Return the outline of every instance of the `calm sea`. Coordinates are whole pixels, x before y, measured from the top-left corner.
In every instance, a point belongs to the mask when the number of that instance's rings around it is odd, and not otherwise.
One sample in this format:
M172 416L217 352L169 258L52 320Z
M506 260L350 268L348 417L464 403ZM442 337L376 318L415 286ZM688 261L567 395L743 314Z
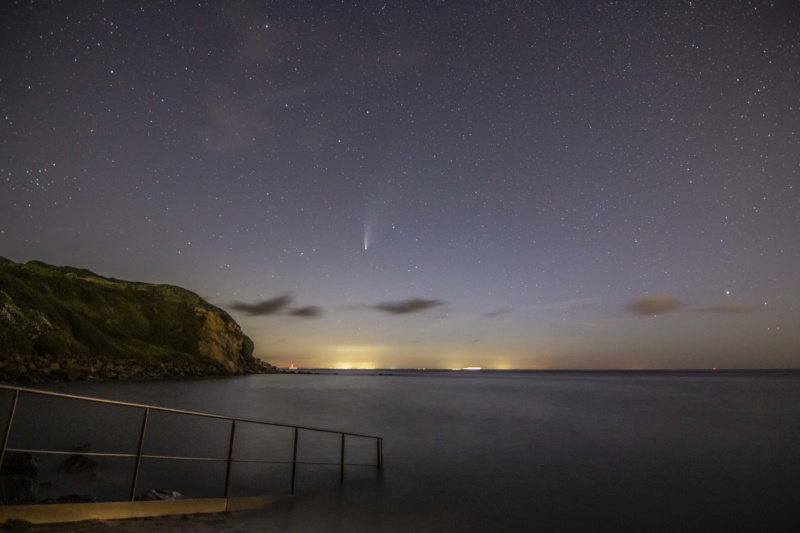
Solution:
M48 389L97 397L383 436L385 468L348 467L342 487L337 466L299 467L296 495L265 515L265 524L294 531L793 531L800 527L800 373L751 373L409 372L383 371L384 376L362 372L334 375L273 375L163 382L97 382L49 385ZM36 430L17 429L11 445L22 447L42 440L62 447L128 453L135 448L141 414L83 406L80 416L28 399L20 405L20 416L37 420ZM186 423L167 416L152 418L145 448L151 454L224 456L229 434L225 423ZM167 465L166 461L143 462L141 488L179 490L187 496L220 496L225 463ZM103 461L89 472L66 472L44 458L39 478L54 477L50 492L81 491L122 498L129 490L126 459ZM288 472L286 464L240 463L234 472L233 495L257 491L288 492ZM291 437L287 431L237 433L237 458L256 458L262 451L279 461L291 459ZM304 440L300 459L310 462L338 461L338 435L333 442ZM375 446L353 441L347 460L374 461Z

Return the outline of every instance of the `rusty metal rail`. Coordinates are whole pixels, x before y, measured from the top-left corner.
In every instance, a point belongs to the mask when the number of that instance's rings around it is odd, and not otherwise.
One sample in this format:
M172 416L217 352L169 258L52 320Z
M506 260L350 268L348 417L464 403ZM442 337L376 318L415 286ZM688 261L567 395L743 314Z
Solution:
M8 446L21 394L26 394L46 396L141 409L143 413L136 453L119 453L79 452L85 456L135 458L130 493L130 501L135 501L140 468L142 458L153 459L226 462L224 497L228 499L231 482L233 463L254 463L291 464L291 473L290 494L295 494L297 465L317 465L340 466L340 482L343 482L345 466L373 466L381 469L383 465L383 441L381 437L321 428L280 423L248 418L235 417L141 404L88 397L6 385L0 385L0 389L14 392L3 436L0 463L1 468L7 452L17 452L62 455L72 455L78 452L61 450L14 448ZM143 453L149 419L151 411L155 411L229 421L231 422L227 454L227 458L174 456L147 454ZM251 459L234 459L237 423L288 428L294 429L292 461L275 461ZM322 462L298 461L298 446L300 430L320 433L337 434L341 436L340 457L339 462ZM346 436L375 440L375 463L345 463Z

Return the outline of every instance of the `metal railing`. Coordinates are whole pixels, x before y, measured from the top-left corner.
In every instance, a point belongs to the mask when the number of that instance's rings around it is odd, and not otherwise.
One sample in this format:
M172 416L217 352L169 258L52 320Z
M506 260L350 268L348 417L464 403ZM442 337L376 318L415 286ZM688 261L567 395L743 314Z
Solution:
M7 452L18 453L65 455L75 455L75 451L44 449L14 448L8 446L21 393L45 396L141 409L143 413L136 453L120 453L80 452L80 455L102 457L135 458L130 493L130 501L135 501L140 468L142 459L158 459L200 461L226 461L224 497L228 499L231 485L232 464L239 462L291 464L291 473L290 494L294 494L295 490L298 465L321 465L340 466L340 482L343 482L345 466L374 466L381 470L383 463L383 439L376 436L319 428L278 423L255 419L235 417L141 404L88 397L6 385L0 385L0 390L12 391L13 395L0 451L0 468L2 468ZM143 453L150 413L154 411L230 421L230 432L226 458L216 457L199 457L156 455ZM294 429L292 457L291 462L247 459L234 459L237 423L286 428ZM298 460L298 443L300 430L320 433L341 435L339 462L311 462ZM375 463L345 463L346 436L375 440Z

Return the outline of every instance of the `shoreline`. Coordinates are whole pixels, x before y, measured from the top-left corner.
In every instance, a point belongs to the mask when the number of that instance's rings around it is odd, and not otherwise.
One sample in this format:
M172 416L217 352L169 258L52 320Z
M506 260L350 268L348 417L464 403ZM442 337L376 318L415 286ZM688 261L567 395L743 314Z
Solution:
M268 363L259 360L239 371L230 371L211 359L204 361L187 358L176 358L168 360L146 360L131 358L80 355L76 356L58 355L11 355L0 357L0 383L11 385L24 385L65 382L98 381L119 381L157 379L178 379L195 377L228 376L280 373L278 369Z
M0 524L0 529L27 531L34 533L80 533L90 531L96 533L141 533L151 531L167 531L175 533L214 533L222 530L229 531L260 531L281 532L291 530L274 523L281 518L274 516L274 508L266 508L246 511L226 511L218 513L191 514L147 517L141 517L101 520L93 519L71 522L63 522L44 524L38 524L17 520L9 524L8 522Z
M454 375L481 376L510 374L533 375L578 375L596 376L600 375L661 376L715 376L799 374L800 368L772 369L521 369L430 369L410 368L394 369L279 368L260 360L256 364L260 366L246 371L229 371L211 361L198 362L182 360L150 361L106 357L72 356L27 356L13 355L0 357L0 384L23 386L52 383L134 381L167 381L214 377L231 377L269 374L306 375L371 376L388 377Z

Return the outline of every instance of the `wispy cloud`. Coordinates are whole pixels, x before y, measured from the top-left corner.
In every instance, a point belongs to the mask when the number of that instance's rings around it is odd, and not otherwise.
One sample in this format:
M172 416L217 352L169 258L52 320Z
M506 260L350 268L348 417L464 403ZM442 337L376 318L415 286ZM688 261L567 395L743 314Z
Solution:
M288 313L289 315L297 317L308 318L316 318L322 315L323 312L321 308L317 306L307 306L291 309Z
M339 87L343 90L353 90L353 84L365 84L370 88L375 80L391 72L395 80L404 75L416 76L415 67L428 59L423 48L413 37L394 39L365 51L358 51L338 37L350 24L349 17L329 17L324 27L311 28L306 24L276 17L267 19L264 8L256 3L239 2L236 9L218 9L219 35L215 37L226 43L222 48L216 75L199 89L200 120L195 130L197 140L206 151L221 153L241 153L270 142L278 135L287 135L283 112L302 99L305 105L310 101L325 100L319 96ZM326 134L324 126L293 132L299 143L313 146L318 138ZM300 67L300 76L296 66L308 65L310 61L336 62L338 69L312 69ZM291 45L298 39L302 34L303 47ZM247 72L247 81L242 80L241 72Z
M444 301L437 299L410 298L406 300L385 302L370 306L374 309L391 314L406 314L423 312L429 309L445 305Z
M275 314L287 307L291 303L292 299L290 295L286 294L274 298L251 304L240 302L235 302L230 305L232 309L243 312L250 316L266 316Z
M492 311L487 312L482 314L483 317L490 318L495 318L503 315L512 313L514 310L510 308L502 308L504 309L499 309Z
M648 295L638 299L628 305L628 310L634 314L643 315L654 315L683 310L687 312L717 313L724 314L734 314L748 312L754 310L749 306L728 300L721 300L707 307L685 309L685 303L666 293L659 293L661 294Z
M748 306L730 301L719 301L711 306L704 308L696 309L696 311L701 312L720 313L729 314L749 312L753 309Z
M661 314L678 310L685 306L684 302L673 297L665 292L660 294L648 295L638 299L628 305L628 310L634 314L645 315L652 315Z
M230 306L232 309L243 312L250 316L263 316L278 315L305 318L317 318L323 314L322 308L315 306L305 306L293 308L289 308L292 302L292 297L288 293L274 298L251 304L240 302L233 302Z

